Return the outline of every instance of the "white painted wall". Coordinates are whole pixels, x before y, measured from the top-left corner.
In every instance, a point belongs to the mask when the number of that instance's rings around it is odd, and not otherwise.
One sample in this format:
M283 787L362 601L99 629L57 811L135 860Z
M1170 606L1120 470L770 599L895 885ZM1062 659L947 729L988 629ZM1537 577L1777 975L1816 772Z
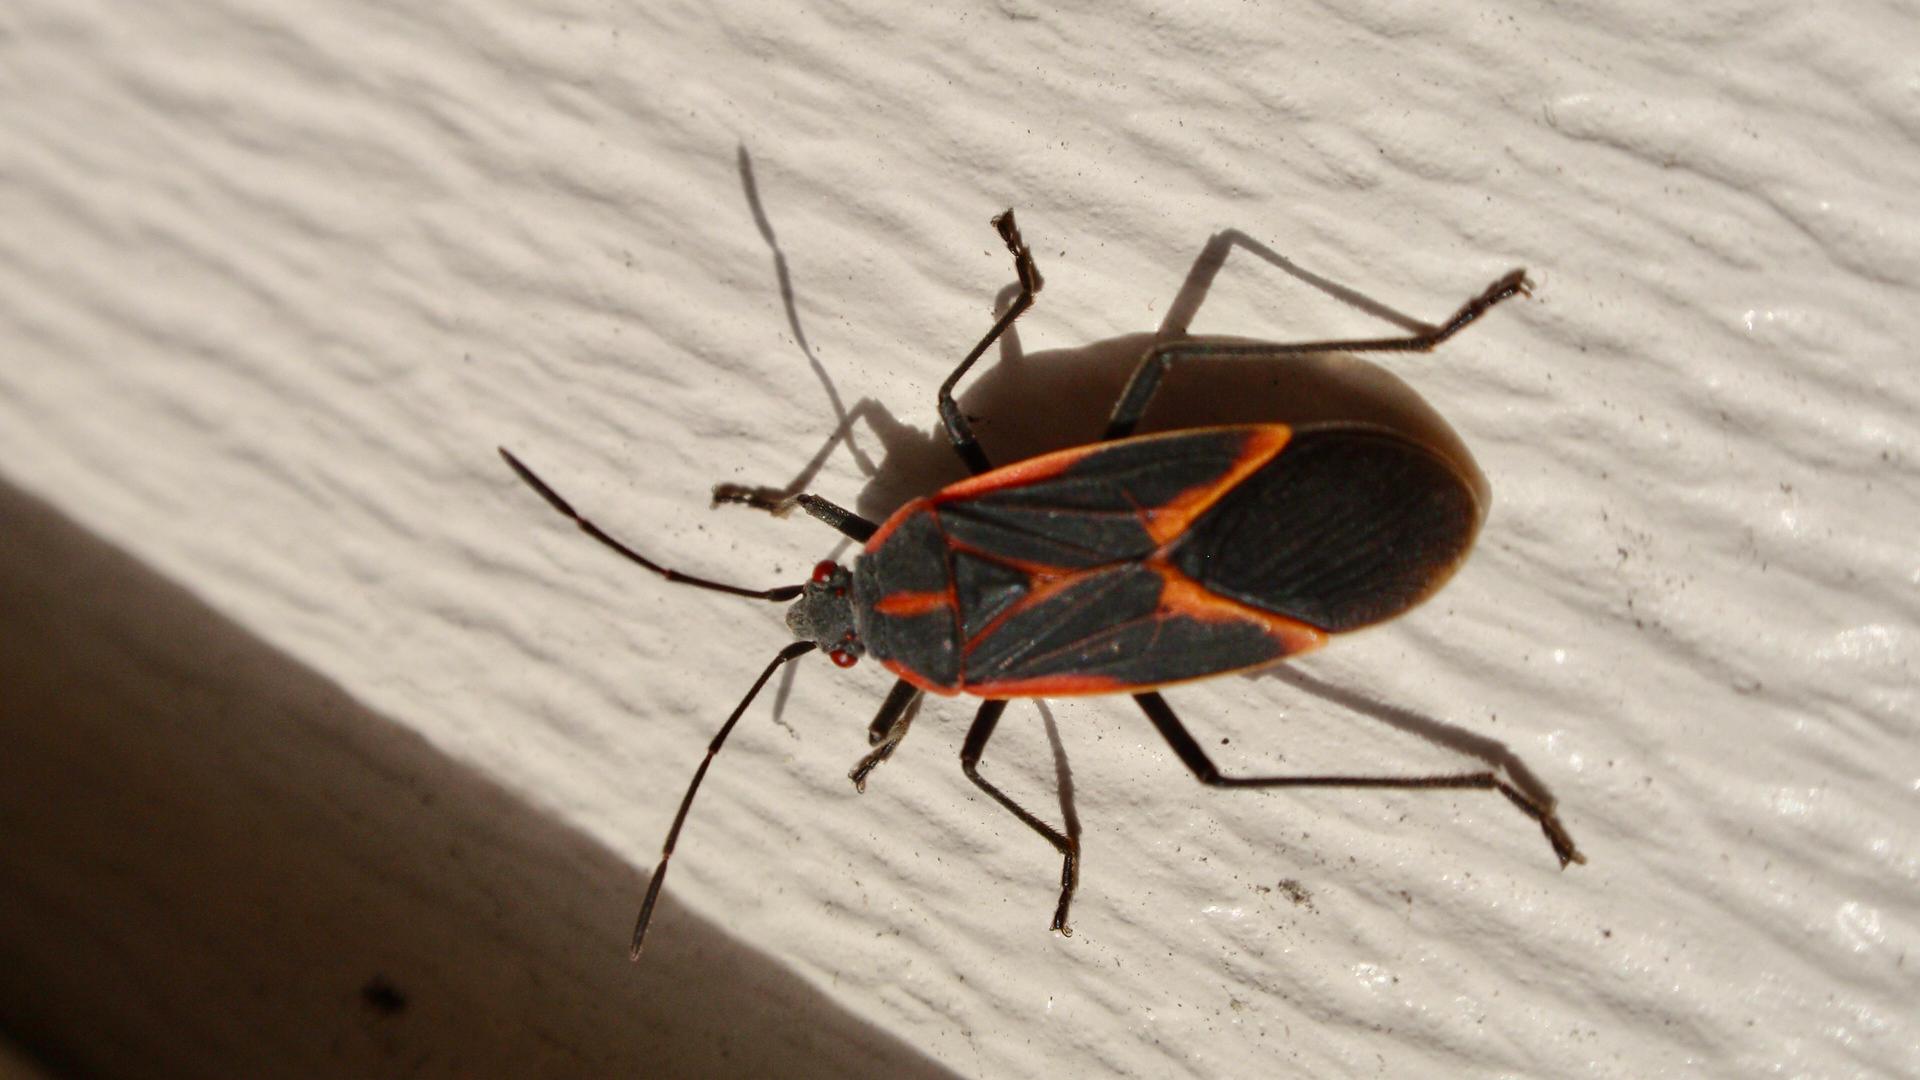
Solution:
M7 890L3 1026L41 1058L109 1072L280 1061L288 1070L717 1071L809 1058L821 1074L924 1055L961 1075L1890 1075L1920 1072L1915 634L1920 603L1920 447L1913 343L1920 334L1920 11L1912 3L984 5L22 2L0 16L0 471L15 486L0 541L18 619L9 641ZM1509 266L1528 266L1539 288L1433 357L1383 360L1470 446L1494 496L1477 554L1436 603L1277 673L1169 693L1230 769L1431 771L1458 767L1448 743L1492 739L1550 789L1591 864L1559 872L1535 829L1490 795L1236 794L1197 787L1124 699L1052 704L1087 848L1074 938L1048 935L1055 856L966 784L954 759L970 706L935 702L863 797L844 781L887 677L808 661L746 720L713 772L677 860L647 965L624 968L625 920L703 743L784 635L778 609L668 587L596 550L517 484L492 454L505 441L608 528L677 567L755 584L793 581L837 542L816 524L704 508L715 481L784 484L829 441L839 410L863 415L811 484L873 516L959 473L934 433L933 392L1012 278L986 219L1014 204L1048 284L1011 357L962 397L1001 458L1084 439L1137 345L1159 327L1213 233L1238 229L1296 268L1412 318L1436 319ZM1204 292L1193 330L1277 339L1378 332L1384 324L1241 247ZM1175 414L1315 412L1284 374L1198 373ZM1053 815L1047 734L1032 705L1013 707L988 768ZM375 971L409 992L406 1013L380 1018L354 992ZM139 822L259 821L260 829L141 834ZM145 703L176 726L146 749Z

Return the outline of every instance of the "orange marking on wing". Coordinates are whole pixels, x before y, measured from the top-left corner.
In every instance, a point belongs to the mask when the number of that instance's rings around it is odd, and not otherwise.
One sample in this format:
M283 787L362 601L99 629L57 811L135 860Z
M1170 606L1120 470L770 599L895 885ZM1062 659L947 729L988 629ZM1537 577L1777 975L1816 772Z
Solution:
M874 605L873 610L884 615L900 617L911 617L923 615L936 611L957 609L957 599L952 589L938 591L918 592L897 592L884 595Z
M895 659L881 659L882 665L901 679L922 690L943 696L955 696L961 691L959 686L949 686L937 684L929 680L923 675L903 665Z
M1110 676L1094 675L1066 675L1065 674L978 684L967 684L962 688L968 693L985 698L1048 697L1080 696L1140 691L1148 688L1142 685L1126 683Z
M902 506L886 519L863 547L863 552L870 553L875 551L910 517L929 508L929 500L921 497Z
M1004 488L1022 486L1050 478L1064 471L1086 456L1108 448L1111 443L1094 443L1043 454L954 483L942 489L930 498L937 503L972 497Z
M1292 433L1290 427L1275 424L1252 426L1240 456L1220 478L1188 489L1161 506L1143 508L1142 523L1156 545L1163 546L1184 534L1195 520L1247 477L1277 456L1289 441Z
M1327 632L1300 621L1266 611L1213 593L1174 567L1160 562L1148 562L1148 566L1161 576L1164 584L1159 607L1161 612L1177 614L1200 621L1250 623L1260 625L1283 650L1282 656L1319 648L1330 638Z

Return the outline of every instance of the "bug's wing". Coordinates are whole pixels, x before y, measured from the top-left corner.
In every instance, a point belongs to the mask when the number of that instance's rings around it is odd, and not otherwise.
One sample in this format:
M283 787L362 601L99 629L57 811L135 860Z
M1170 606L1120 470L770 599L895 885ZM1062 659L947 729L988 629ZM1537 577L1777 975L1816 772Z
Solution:
M949 548L962 648L962 680L969 691L990 696L1082 694L1134 690L1263 664L1318 643L1322 636L1292 620L1209 596L1187 577L1153 560L1200 516L1283 450L1292 434L1284 425L1254 425L1180 431L1064 450L955 484L929 499Z
M1263 665L1323 643L1326 635L1299 623L1214 597L1170 567L1130 561L1077 573L1048 582L1010 605L966 645L963 663L967 690L986 697L1051 696L1131 691Z
M1169 555L1169 561L1210 592L1332 632L1345 631L1390 618L1417 604L1441 585L1463 559L1479 526L1480 508L1470 485L1443 457L1404 437L1372 428L1330 427L1297 432L1285 451L1246 478L1191 524Z
M975 551L1001 563L1062 572L1146 557L1181 532L1205 509L1277 454L1286 444L1291 430L1279 424L1190 430L1075 448L1038 457L950 486L931 498L943 532L955 549Z

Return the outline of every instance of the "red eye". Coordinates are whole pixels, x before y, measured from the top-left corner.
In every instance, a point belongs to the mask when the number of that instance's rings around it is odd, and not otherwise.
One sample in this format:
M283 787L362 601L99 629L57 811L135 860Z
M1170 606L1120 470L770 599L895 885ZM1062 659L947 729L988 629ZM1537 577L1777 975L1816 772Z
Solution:
M828 651L829 658L838 666L845 668L850 667L857 663L858 657L849 651L838 649Z
M811 574L812 581L816 583L823 583L831 579L839 569L836 563L829 561L822 561L816 565Z

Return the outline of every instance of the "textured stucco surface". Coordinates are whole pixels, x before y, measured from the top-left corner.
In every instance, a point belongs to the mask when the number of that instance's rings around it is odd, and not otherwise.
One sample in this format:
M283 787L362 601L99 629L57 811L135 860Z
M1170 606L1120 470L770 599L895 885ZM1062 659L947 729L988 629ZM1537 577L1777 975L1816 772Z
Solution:
M0 445L10 606L85 613L142 647L86 649L53 630L9 635L4 865L10 881L0 1020L36 1056L111 1071L156 1058L199 1072L301 1046L300 1065L377 1052L424 1072L654 1060L688 1072L728 1068L711 1034L808 1052L784 1014L846 1013L820 1060L896 1039L962 1075L1887 1075L1920 1073L1920 805L1914 662L1919 605L1920 11L1913 4L1311 5L889 7L659 4L22 3L0 17ZM960 473L934 432L933 391L1012 279L986 219L1014 204L1048 284L1008 355L962 394L990 453L1005 459L1087 438L1145 336L1167 328L1275 339L1381 332L1380 314L1433 320L1513 265L1539 285L1434 356L1263 372L1195 370L1159 420L1336 414L1350 403L1310 376L1419 395L1471 451L1493 497L1478 551L1435 603L1282 671L1168 694L1228 769L1431 771L1507 753L1552 793L1591 864L1559 872L1538 832L1491 795L1239 794L1200 789L1124 700L1050 704L1087 850L1072 939L1045 932L1057 862L1040 841L973 791L954 762L969 706L935 701L862 797L844 781L886 676L806 662L745 720L702 794L654 933L672 959L612 976L637 890L709 734L784 636L778 609L669 587L595 549L514 482L492 453L508 442L604 525L670 565L754 584L795 580L837 540L815 523L704 509L715 481L810 485L873 516ZM512 871L360 808L394 775L415 778L556 867ZM1047 723L1024 703L1010 710L987 767L1029 804L1059 814ZM136 566L36 588L24 519L59 536L61 515ZM703 990L691 1051L633 1043L623 1019L710 978L740 996ZM175 763L82 718L139 726L141 693L206 782L141 786ZM378 1017L356 996L362 968L413 990L404 1014ZM222 919L191 883L225 881L279 917ZM272 949L336 960L342 994L317 994ZM204 679L177 649L202 641L256 677ZM174 833L176 871L137 822L237 822ZM199 637L140 622L149 597L184 621L224 626ZM122 990L176 984L161 1024ZM346 754L308 749L345 712L356 734ZM1211 279L1194 264L1224 230L1243 234ZM419 931L444 896L472 935ZM325 857L328 874L275 876L292 849ZM113 707L88 712L57 693L62 678Z

